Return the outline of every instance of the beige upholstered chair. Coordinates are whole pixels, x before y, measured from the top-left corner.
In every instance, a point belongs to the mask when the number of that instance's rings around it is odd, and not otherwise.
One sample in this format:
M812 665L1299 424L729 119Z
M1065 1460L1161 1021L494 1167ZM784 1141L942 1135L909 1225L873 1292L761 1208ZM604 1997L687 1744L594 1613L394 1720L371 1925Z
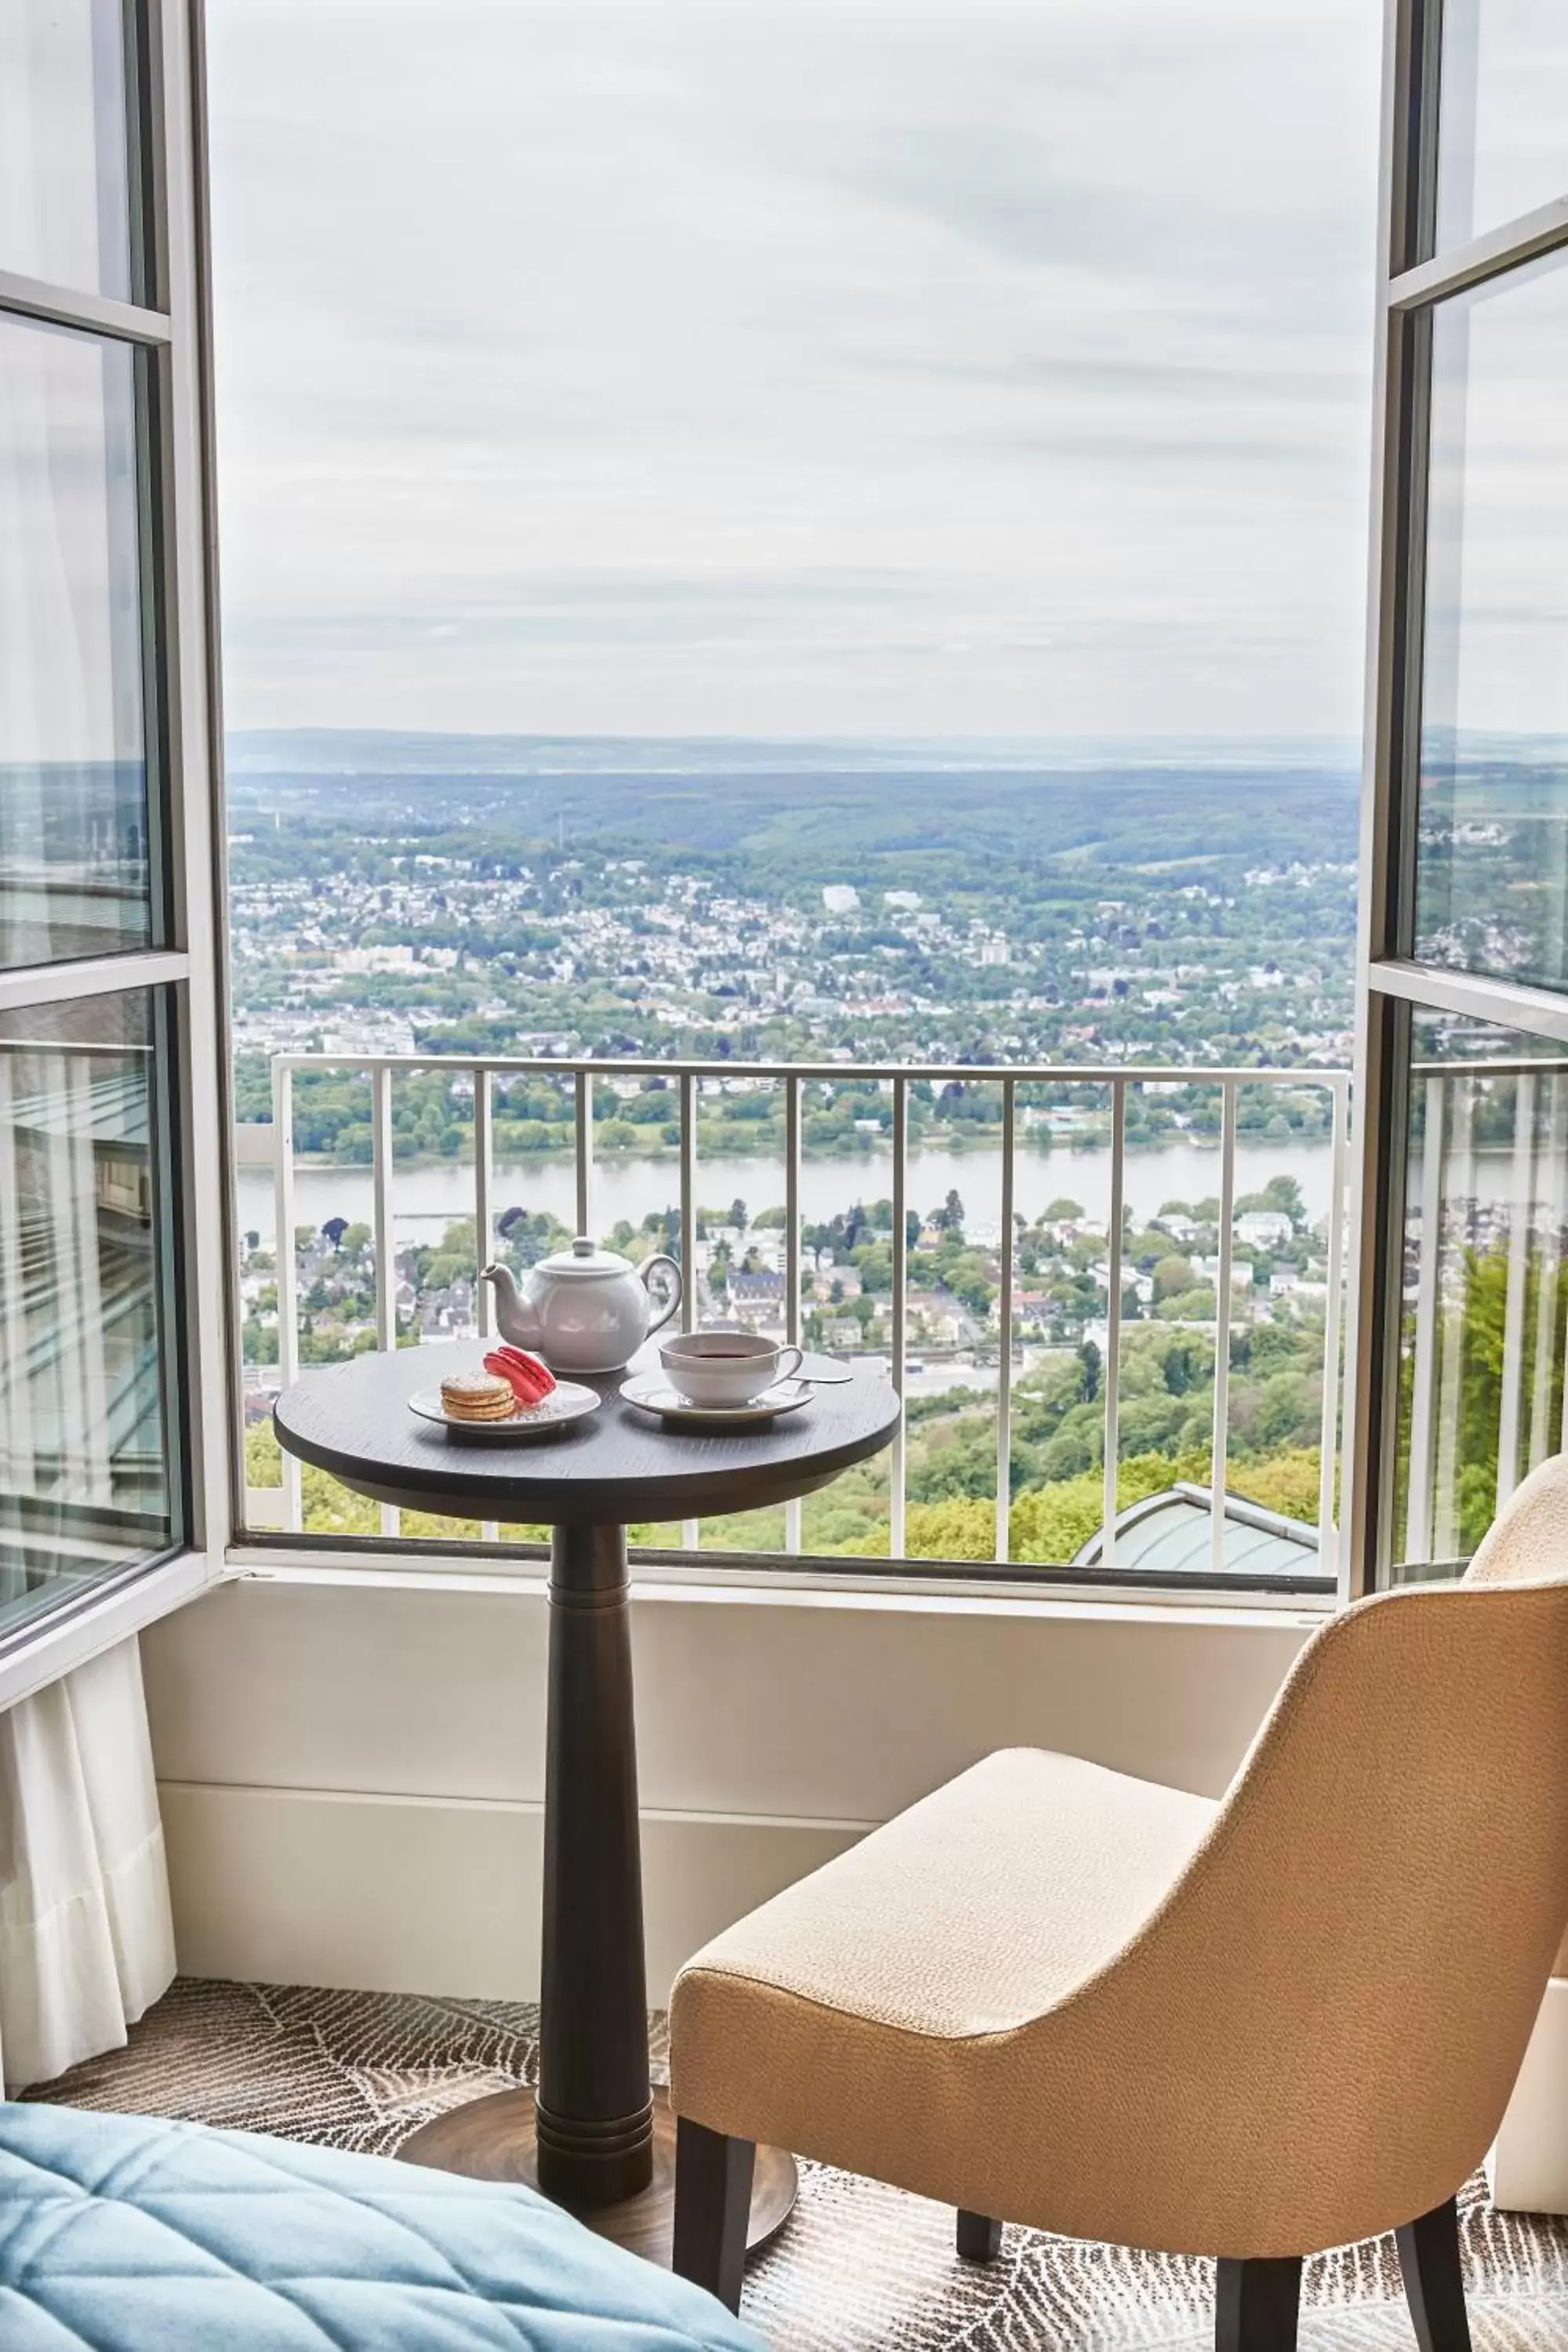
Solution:
M752 2145L769 2141L956 2206L959 2254L987 2259L1007 2219L1060 2233L1219 2257L1217 2343L1229 2352L1289 2352L1303 2255L1397 2228L1408 2297L1424 2352L1458 2352L1468 2345L1453 2198L1496 2134L1568 1918L1568 1459L1535 1471L1501 1516L1462 1584L1408 1588L1360 1602L1325 1624L1302 1652L1225 1799L1217 1803L1056 1754L1019 1749L994 1754L715 1938L678 1978L671 2006L671 2095L679 2124L676 2265L738 2305Z

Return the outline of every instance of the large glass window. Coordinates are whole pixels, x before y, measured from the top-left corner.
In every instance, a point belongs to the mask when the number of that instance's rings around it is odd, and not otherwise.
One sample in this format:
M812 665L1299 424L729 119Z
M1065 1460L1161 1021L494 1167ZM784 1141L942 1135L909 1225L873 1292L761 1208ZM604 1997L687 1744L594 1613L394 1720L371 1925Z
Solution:
M1441 304L1432 322L1431 459L1426 564L1415 953L1425 960L1555 988L1568 984L1568 255L1560 254Z
M165 1401L168 1347L163 1307L166 1274L158 1025L149 992L137 990L0 1014L0 1638L90 1580L167 1549L174 1535Z
M17 966L143 946L150 922L137 459L136 354L126 345L20 318L0 316L0 965Z
M8 0L0 10L0 269L82 290L128 299L132 289L132 243L128 196L131 152L127 131L126 10L122 0Z

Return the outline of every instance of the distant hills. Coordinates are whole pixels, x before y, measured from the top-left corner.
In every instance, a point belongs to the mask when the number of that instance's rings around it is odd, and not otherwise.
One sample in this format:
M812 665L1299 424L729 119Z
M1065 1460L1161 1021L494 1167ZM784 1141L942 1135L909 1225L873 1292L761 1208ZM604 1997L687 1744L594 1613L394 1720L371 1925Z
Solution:
M728 777L823 772L879 774L916 770L952 772L1042 772L1194 769L1209 772L1356 772L1360 748L1352 740L1334 738L1050 739L977 738L771 738L702 736L660 738L416 732L356 729L236 730L226 738L229 774L294 773L423 777L495 775L656 774Z
M1006 893L1007 878L1080 868L1149 873L1189 864L1228 868L1354 864L1359 779L1347 746L1296 744L1134 747L909 742L794 742L479 737L303 731L237 737L231 743L230 792L233 821L351 826L369 835L470 834L616 854L732 862L780 884L841 876L925 887L936 879Z

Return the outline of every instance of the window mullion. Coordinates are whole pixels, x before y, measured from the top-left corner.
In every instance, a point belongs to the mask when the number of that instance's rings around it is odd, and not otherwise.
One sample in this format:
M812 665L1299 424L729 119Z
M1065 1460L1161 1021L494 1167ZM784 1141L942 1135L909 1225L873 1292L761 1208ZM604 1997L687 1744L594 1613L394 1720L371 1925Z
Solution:
M78 329L113 340L154 348L168 344L173 331L171 320L160 311L0 269L0 311L54 325Z
M1436 1011L1529 1031L1535 1034L1568 1042L1568 998L1557 992L1404 960L1390 960L1369 970L1369 986L1377 992Z
M1387 288L1391 309L1408 311L1477 287L1568 244L1568 195L1553 199L1530 214L1394 276Z
M229 1139L232 1125L223 893L224 843L217 814L221 720L212 467L210 321L206 293L205 147L200 7L185 0L146 0L152 73L146 89L152 285L175 329L170 348L152 359L157 474L155 602L163 637L157 748L165 762L163 885L173 941L182 950L187 982L179 992L178 1098L173 1106L181 1181L181 1252L186 1274L182 1339L186 1389L185 1433L193 1540L205 1548L216 1573L233 1525L236 1464L237 1334L226 1305L236 1292L229 1258Z
M190 960L184 952L150 950L0 971L0 1012L15 1010L156 987L189 978Z

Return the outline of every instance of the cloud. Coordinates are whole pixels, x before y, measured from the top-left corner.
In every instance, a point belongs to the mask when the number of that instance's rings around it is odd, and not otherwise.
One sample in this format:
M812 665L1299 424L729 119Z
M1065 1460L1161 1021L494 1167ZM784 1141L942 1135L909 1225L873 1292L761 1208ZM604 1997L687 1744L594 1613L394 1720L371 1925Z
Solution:
M211 17L222 537L231 719L237 726L374 723L548 730L1121 730L1134 708L1152 730L1353 729L1358 709L1368 453L1378 23L1361 0L447 0L434 44L426 8L391 0L230 0Z

